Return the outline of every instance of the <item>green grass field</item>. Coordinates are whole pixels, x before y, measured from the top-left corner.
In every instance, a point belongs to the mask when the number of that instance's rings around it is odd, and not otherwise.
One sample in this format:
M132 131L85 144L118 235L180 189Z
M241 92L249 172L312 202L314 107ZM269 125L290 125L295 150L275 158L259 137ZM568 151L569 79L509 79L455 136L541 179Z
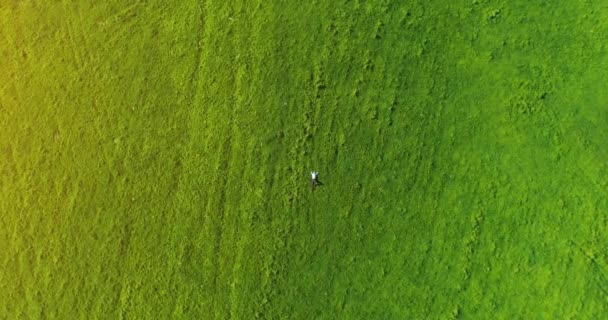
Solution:
M0 319L600 319L608 317L608 66L608 4L598 0L545 1L437 0L192 1L4 1L0 7ZM311 192L309 171L319 171L322 186Z

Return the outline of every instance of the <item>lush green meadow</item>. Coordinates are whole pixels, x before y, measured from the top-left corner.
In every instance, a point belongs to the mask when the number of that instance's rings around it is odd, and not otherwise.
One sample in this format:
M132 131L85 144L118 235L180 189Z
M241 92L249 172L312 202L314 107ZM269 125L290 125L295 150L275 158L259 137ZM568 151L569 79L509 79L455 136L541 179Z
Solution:
M5 1L0 6L0 319L600 319L608 316L608 5L600 0L543 1L437 0L191 1ZM309 171L319 171L322 186L311 192Z

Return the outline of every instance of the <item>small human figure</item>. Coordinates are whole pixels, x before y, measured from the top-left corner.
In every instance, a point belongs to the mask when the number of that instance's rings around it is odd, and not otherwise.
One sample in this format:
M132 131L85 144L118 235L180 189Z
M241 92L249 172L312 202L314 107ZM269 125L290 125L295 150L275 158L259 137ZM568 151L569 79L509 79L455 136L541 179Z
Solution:
M318 172L313 172L315 171L311 172L312 182L312 189L314 192L316 185L317 187L318 181Z

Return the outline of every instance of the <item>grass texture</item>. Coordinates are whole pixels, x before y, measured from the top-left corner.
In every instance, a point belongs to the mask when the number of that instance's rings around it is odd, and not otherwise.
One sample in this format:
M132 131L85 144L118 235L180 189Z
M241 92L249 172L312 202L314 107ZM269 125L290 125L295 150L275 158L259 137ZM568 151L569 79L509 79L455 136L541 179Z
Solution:
M243 1L26 1L6 0L0 7L0 318L97 319L601 319L608 315L608 150L604 146L608 132L608 6L602 1L385 0ZM319 171L322 187L310 191L309 171Z

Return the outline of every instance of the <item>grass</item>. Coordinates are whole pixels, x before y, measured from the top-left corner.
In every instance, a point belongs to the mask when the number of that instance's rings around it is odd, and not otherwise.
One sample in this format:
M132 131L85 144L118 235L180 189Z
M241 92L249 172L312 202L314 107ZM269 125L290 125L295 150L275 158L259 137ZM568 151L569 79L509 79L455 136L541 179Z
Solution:
M0 318L269 319L423 319L600 318L608 312L608 254L606 250L608 166L604 137L608 134L608 111L606 7L599 1L558 1L550 5L540 1L315 1L297 4L285 1L142 1L127 5L113 0L100 3L11 1L0 5L0 207ZM311 193L309 171L319 171L323 185Z

